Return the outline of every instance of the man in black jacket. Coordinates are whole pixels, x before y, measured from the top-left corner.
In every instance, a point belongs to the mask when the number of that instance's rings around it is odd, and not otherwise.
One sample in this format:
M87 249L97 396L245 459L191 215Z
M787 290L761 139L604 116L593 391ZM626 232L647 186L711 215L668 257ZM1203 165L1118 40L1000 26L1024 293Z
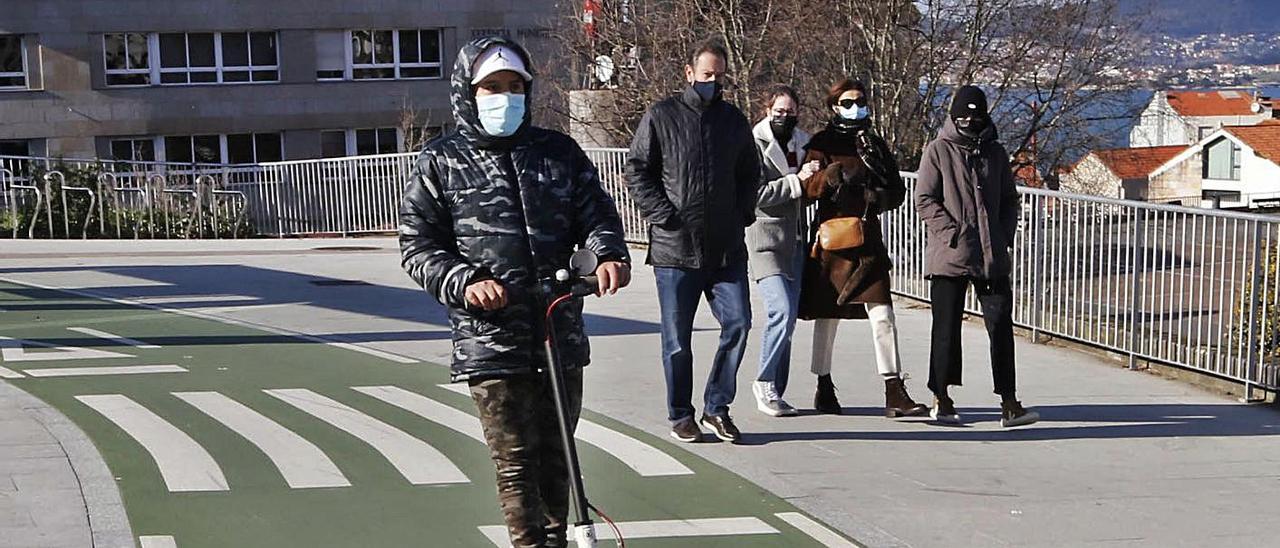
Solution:
M754 222L756 191L762 177L758 153L752 141L751 127L743 113L720 97L728 58L724 48L709 43L698 48L685 68L689 89L657 103L643 116L632 143L626 168L628 190L650 224L648 261L655 269L662 320L663 361L667 386L667 403L673 438L686 442L700 441L702 432L694 421L691 337L694 316L703 294L721 325L721 337L704 393L704 411L700 422L722 440L736 442L741 438L728 413L736 391L736 375L745 350L750 323L750 310L744 229Z
M481 38L461 48L452 77L452 102L457 131L429 143L419 156L400 208L400 241L403 267L417 283L448 308L453 338L452 380L469 382L496 469L499 500L514 547L565 547L569 496L568 479L550 387L544 372L545 299L539 293L539 280L564 267L575 248L590 249L600 257L599 294L612 293L629 284L629 257L616 207L599 183L598 173L579 146L566 135L532 126L525 100L533 81L527 52L517 44L501 38ZM573 425L581 409L582 369L590 360L579 303L560 307L556 318L558 344L566 375Z

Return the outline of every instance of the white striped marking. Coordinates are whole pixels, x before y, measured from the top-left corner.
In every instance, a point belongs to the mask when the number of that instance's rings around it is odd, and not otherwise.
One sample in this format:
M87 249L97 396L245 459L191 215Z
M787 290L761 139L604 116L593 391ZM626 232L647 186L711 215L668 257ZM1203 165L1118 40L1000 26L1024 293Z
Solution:
M141 548L177 548L177 544L173 536L152 536L140 536L139 539Z
M328 345L353 351L399 363L404 364L418 363L418 360L396 354L354 344L350 343L326 341Z
M736 518L723 518L621 522L616 524L626 540L644 538L673 538L770 534L779 534L779 531L758 518L752 517L740 517ZM482 526L478 528L495 546L506 547L510 545L510 540L505 526ZM613 531L606 523L595 523L597 539L614 539Z
M157 349L162 346L147 343L134 339L117 335L103 331L84 327L67 327L68 330L107 340L121 344L132 346L145 349Z
M183 432L122 394L76 396L76 399L103 415L137 441L151 456L157 466L168 489L172 492L205 491L228 491L227 481L219 467L210 454Z
M192 295L155 296L151 297L132 297L131 300L138 303L156 305L161 304L213 302L218 303L232 302L255 301L261 300L256 297L240 295L207 295L196 294Z
M166 373L184 373L188 371L184 368L176 365L144 365L142 366L93 367L73 367L38 369L25 369L25 373L33 377L99 376Z
M313 444L277 423L242 404L217 392L176 392L172 394L195 407L240 435L266 454L292 488L346 487L352 485L329 457Z
M396 428L331 399L306 389L269 389L265 392L321 420L362 440L381 454L412 484L441 484L470 482L467 478L447 457L430 445Z
M7 368L0 367L0 378L9 379L20 379L25 377L22 374Z
M692 475L694 472L669 455L641 441L586 419L579 419L575 438L598 448L612 455L644 477L664 476ZM441 384L440 387L470 397L470 392L467 387L459 384ZM430 420L435 419L422 415ZM483 441L483 435L479 439Z
M858 548L858 546L819 523L804 515L796 512L775 513L775 515L828 548Z
M481 424L478 419L471 415L418 394L393 386L370 386L368 387L352 387L357 391L413 413L428 420L456 431L482 443L486 442Z
M131 357L135 357L128 354L102 350L78 347L60 346L34 341L23 340L0 336L0 356L7 362L74 360ZM24 346L32 346L53 349L55 350L36 353L27 353Z

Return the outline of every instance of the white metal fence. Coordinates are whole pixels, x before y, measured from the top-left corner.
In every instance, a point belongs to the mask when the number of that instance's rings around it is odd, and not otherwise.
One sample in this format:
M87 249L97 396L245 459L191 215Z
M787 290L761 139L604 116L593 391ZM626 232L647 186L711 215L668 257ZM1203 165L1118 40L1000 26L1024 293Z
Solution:
M1020 188L1023 215L1013 250L1014 323L1037 332L1079 341L1131 356L1188 367L1255 386L1280 389L1280 273L1277 269L1280 218L1092 197ZM153 214L173 205L170 194L194 187L197 195L213 200L242 197L241 211L259 235L282 235L386 233L396 230L400 198L416 155L410 153L334 159L279 162L246 167L72 161L74 168L88 168L90 162L113 174L114 191L99 186L98 207L106 200L135 200ZM882 215L887 245L894 260L893 288L899 294L928 302L929 288L924 276L925 231L911 204ZM598 169L605 189L616 199L629 242L644 243L647 239L644 219L626 192L624 179L625 149L593 149L586 152ZM4 206L31 199L33 163L51 160L0 158ZM147 181L161 175L160 193ZM202 191L196 175L203 175L209 192ZM79 221L66 218L59 221L69 228ZM904 173L910 187L914 187L914 174ZM971 299L969 309L978 314L976 302ZM70 228L61 234L75 237Z

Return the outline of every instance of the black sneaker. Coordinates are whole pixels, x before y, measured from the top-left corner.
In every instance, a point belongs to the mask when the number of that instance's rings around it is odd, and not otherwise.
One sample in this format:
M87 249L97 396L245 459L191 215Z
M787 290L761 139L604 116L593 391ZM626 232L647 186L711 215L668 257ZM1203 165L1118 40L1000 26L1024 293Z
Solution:
M1009 402L1002 402L1002 414L1001 425L1007 428L1027 425L1035 423L1040 419L1040 415L1035 411L1025 409L1018 400Z
M732 419L727 415L703 415L700 421L701 424L711 430L715 436L724 441L735 443L741 441L741 434L737 427L733 424Z
M935 404L929 413L932 419L942 424L957 425L961 423L961 417L955 409L953 401L948 397L942 398L935 396Z
M679 441L687 443L694 443L701 440L703 433L698 427L692 417L676 422L672 427L671 432L671 436Z

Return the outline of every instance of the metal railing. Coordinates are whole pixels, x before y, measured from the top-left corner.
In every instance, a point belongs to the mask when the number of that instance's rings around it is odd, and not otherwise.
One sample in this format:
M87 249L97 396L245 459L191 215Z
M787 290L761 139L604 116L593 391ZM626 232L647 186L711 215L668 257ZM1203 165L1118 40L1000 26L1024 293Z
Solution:
M1244 383L1247 397L1255 386L1280 389L1280 325L1280 273L1277 269L1277 246L1280 242L1280 218L1067 194L1039 189L1019 188L1022 216L1013 248L1014 323L1033 332L1081 342L1129 356L1131 367L1140 359L1182 366ZM930 294L924 266L925 229L911 203L881 216L889 249L895 265L891 279L895 293L927 302ZM966 309L980 315L976 300L971 296ZM913 189L914 175L904 174Z

